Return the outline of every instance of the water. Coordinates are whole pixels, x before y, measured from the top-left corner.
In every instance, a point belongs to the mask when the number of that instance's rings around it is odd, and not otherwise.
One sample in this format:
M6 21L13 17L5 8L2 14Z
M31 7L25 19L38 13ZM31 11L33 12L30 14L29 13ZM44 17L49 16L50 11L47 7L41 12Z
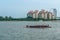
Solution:
M0 21L0 40L60 40L60 21L43 21L45 22L41 21ZM48 24L53 28L47 28L43 29L39 28L26 28L26 25L40 25L41 24Z

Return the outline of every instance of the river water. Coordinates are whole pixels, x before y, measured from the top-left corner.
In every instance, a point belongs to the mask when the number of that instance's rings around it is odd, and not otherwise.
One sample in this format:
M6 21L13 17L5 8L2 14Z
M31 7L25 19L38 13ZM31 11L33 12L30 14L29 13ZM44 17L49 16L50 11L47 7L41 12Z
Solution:
M60 21L0 21L0 40L60 40ZM46 24L51 26L53 28L44 28L46 29L38 28L26 28L26 25L41 25L42 24Z

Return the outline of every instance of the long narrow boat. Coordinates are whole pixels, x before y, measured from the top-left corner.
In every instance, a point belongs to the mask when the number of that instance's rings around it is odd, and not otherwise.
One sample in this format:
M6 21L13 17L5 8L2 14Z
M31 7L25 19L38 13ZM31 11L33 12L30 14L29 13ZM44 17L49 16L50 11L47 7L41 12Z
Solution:
M52 28L48 25L35 25L31 26L30 24L30 26L26 25L27 28Z

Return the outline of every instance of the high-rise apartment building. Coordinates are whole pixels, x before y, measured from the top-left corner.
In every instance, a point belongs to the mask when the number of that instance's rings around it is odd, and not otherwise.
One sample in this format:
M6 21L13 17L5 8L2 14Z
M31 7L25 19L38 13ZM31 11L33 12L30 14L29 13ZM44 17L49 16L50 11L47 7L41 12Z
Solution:
M33 11L29 11L27 14L27 18L28 17L32 18L33 16Z
M53 9L53 12L56 20L57 14L57 10L55 9Z
M35 14L35 18L38 18L38 15L39 11L37 10L35 10L33 14L34 17Z
M44 15L45 15L44 19L47 19L48 17L48 11L46 11Z
M57 12L55 8L54 11L53 9L54 14L51 12L43 10L39 11L37 10L33 11L29 11L27 15L29 17L34 18L38 18L49 19L55 19L57 15L56 16Z

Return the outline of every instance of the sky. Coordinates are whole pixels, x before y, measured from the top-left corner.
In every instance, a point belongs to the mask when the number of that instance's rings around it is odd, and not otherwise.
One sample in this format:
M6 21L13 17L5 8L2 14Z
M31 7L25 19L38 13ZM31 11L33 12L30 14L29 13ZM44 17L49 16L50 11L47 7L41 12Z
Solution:
M4 16L2 17L7 16L11 16L15 18L24 18L28 15L26 15L28 11L33 10L39 10L43 9L51 11L54 7L55 8L57 9L57 16L60 17L60 7L59 3L60 5L60 0L0 0L0 16Z

